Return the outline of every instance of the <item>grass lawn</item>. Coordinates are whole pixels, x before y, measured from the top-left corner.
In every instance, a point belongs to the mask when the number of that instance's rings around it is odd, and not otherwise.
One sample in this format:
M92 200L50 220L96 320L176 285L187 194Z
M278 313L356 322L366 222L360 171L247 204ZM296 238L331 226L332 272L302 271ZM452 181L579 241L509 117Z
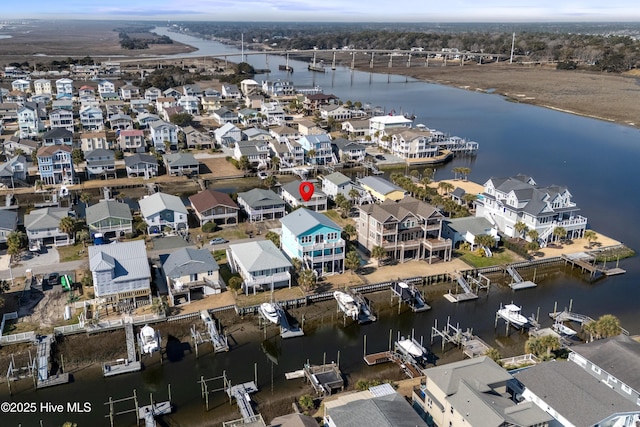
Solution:
M459 250L454 251L454 255L466 263L475 268L479 268L512 263L520 259L517 255L510 251L503 248L493 252L493 257L488 257L478 256L474 252Z
M59 254L60 262L76 261L87 257L87 253L86 248L84 248L82 244L73 244L75 245L61 246L56 248Z
M340 213L333 209L328 211L324 212L322 212L341 227L343 227L348 224L354 225L355 227L355 221L351 218L342 218Z
M226 250L222 249L218 250L214 250L212 253L213 256L215 261L220 265L221 264L227 263L226 255Z
M236 304L241 307L245 307L257 305L270 300L271 298L271 294L268 290L263 292L256 292L255 296L252 292L250 295L240 294L236 296ZM296 298L300 298L305 295L299 286L293 286L290 288L285 288L274 290L273 295L273 301L282 301Z

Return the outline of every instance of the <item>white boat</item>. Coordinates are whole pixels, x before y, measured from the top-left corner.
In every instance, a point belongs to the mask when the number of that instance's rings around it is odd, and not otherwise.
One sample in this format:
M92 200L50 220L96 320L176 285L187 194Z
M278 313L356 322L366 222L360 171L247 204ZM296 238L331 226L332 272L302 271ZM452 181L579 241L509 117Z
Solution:
M426 351L423 347L416 343L413 339L408 338L406 339L402 339L396 342L397 348L401 351L416 358L424 356Z
M257 174L258 177L262 180L266 179L269 176L267 172L263 171L259 171Z
M142 346L142 352L145 354L151 354L154 352L159 350L159 340L158 336L153 328L146 324L141 330L139 335Z
M576 334L577 332L570 328L559 322L556 322L552 327L555 331L562 335L569 336L577 335Z
M334 291L333 295L337 301L340 308L346 315L354 319L357 319L359 314L360 308L352 296L344 292L340 291Z
M528 319L524 316L520 314L522 308L514 304L508 304L498 310L498 314L504 319L512 324L517 327L522 327L528 323Z
M271 322L275 324L279 324L279 315L278 308L276 304L271 302L265 302L260 305L259 310L263 317Z

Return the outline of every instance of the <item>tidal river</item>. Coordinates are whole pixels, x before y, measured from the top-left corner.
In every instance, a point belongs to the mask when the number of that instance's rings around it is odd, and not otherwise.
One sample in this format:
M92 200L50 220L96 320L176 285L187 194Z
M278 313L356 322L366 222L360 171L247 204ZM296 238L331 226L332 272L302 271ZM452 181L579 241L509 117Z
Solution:
M58 425L69 419L84 425L108 425L106 400L130 396L135 388L142 404L148 404L150 392L158 400L166 399L167 385L171 384L172 399L177 410L172 417L174 424L188 426L208 425L215 414L233 412L222 393L212 394L212 412L204 412L198 379L219 376L225 370L234 383L252 380L257 365L259 391L257 400L296 389L300 383L284 381L284 373L301 368L308 358L313 363L321 363L325 352L327 361L336 360L340 351L341 369L353 379L367 369L361 359L363 336L367 334L369 351L385 350L390 330L408 334L412 329L427 342L435 319L444 323L449 316L465 328L470 327L488 343L505 342L503 328L494 329L494 314L500 303L516 302L528 316L540 306L543 326L551 324L543 314L553 310L554 301L562 308L572 299L575 311L595 317L612 312L632 334L640 334L640 323L636 305L640 295L640 271L636 257L620 262L626 274L590 283L576 274L557 274L544 279L537 288L514 293L497 289L476 301L455 305L439 298L429 302L433 310L418 314L408 313L383 315L377 322L364 326L335 324L328 319L304 337L283 341L278 338L271 339L268 348L271 357L266 357L259 336L239 342L227 353L199 357L188 353L179 361L151 365L139 373L104 379L91 370L74 373L75 381L71 384L33 392L28 379L14 387L15 395L9 398L6 387L0 387L0 401L65 403L69 401L90 402L91 410L85 413L50 414L39 410L34 414L0 414L1 426L36 425L41 419L44 426ZM541 185L566 184L591 227L636 249L640 248L640 228L636 222L640 215L640 203L636 201L635 172L640 154L640 131L615 124L506 101L499 96L431 84L401 77L353 71L342 67L324 74L307 72L304 62L289 61L296 71L290 76L277 70L285 58L269 57L268 67L275 71L255 79L291 79L298 86L317 85L341 98L414 114L417 123L481 143L476 158L459 158L437 169L436 178L453 178L452 167L467 166L473 169L469 179L482 183L492 176L508 176L520 173L530 175ZM214 42L174 33L160 27L155 31L196 47L200 50L184 56L209 56L224 53L235 54L229 61L239 61L239 50ZM266 55L249 55L246 60L257 68L267 68ZM115 417L115 425L134 425L134 416L130 414ZM521 344L524 340L513 333L507 340Z

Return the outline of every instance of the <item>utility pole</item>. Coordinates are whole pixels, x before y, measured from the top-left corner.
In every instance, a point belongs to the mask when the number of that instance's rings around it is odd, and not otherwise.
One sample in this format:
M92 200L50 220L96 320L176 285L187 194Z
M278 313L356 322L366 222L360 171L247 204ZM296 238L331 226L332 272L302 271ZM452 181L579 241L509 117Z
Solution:
M514 51L515 41L515 31L512 36L512 45L511 47L510 62L508 63L512 64Z

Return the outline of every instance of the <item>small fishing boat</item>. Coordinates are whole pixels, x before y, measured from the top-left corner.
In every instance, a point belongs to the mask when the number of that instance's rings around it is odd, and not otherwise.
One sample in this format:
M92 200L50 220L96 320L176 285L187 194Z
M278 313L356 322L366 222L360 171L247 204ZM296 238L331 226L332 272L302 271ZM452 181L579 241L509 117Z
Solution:
M522 308L514 304L508 304L503 307L499 309L497 313L504 319L512 324L517 327L523 327L528 323L528 319L520 313Z
M159 340L158 336L156 332L153 328L146 324L141 330L139 335L142 346L142 350L144 354L151 354L154 352L159 350Z
M573 336L577 334L577 332L560 322L555 322L552 327L554 331L562 335L569 336Z

